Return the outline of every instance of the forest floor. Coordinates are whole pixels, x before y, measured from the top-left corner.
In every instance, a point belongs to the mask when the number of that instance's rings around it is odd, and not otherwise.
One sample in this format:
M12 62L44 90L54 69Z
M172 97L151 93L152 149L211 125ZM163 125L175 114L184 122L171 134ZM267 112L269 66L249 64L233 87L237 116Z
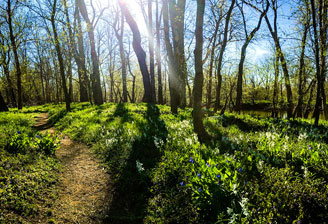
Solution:
M58 191L58 196L52 207L52 214L49 215L48 223L91 223L102 223L108 210L112 196L111 189L111 184L110 177L97 159L92 154L86 145L71 140L68 136L64 135L62 138L60 146L56 153L57 158L60 160L62 168L59 178ZM47 132L55 134L55 129L47 124L48 118L47 112L36 116L36 122L34 126L42 132Z

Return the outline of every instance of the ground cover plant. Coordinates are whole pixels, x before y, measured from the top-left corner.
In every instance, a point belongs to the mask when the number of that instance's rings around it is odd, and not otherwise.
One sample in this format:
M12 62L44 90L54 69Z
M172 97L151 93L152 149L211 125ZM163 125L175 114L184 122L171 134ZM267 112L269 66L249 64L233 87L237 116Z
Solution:
M264 118L246 115L227 114L223 115L211 113L205 120L205 128L214 137L212 141L205 144L199 141L193 129L190 109L180 110L177 115L170 114L170 107L147 104L106 104L99 106L92 106L85 104L74 104L72 111L58 116L64 111L59 108L54 110L52 114L56 127L74 139L88 144L103 162L115 180L115 192L107 222L116 223L288 223L326 223L328 219L327 156L328 151L327 140L327 123L323 122L321 126L313 126L309 120L291 120Z
M55 152L58 147L58 139L49 134L42 134L32 127L34 122L34 118L42 109L42 107L25 109L21 113L14 110L0 114L0 223L26 223L33 222L35 216L46 215L47 211L56 195L55 188L55 184L57 181L57 174L59 167L58 161L55 157Z

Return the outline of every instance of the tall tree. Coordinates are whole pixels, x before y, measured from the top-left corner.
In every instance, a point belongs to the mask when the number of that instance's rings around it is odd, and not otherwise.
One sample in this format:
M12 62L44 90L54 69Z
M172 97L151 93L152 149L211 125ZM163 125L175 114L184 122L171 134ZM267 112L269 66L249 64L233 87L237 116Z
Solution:
M13 0L7 0L7 6L6 10L7 12L7 16L6 21L9 27L10 40L11 42L12 50L14 54L15 64L16 75L17 83L17 103L18 109L22 109L22 84L21 77L22 75L21 70L20 63L19 59L17 46L16 39L17 34L14 32L14 28L13 26L14 22L13 19L14 11L12 7Z
M114 24L114 29L116 37L119 43L120 54L121 60L121 67L122 77L123 97L123 102L127 102L128 101L127 84L127 70L126 55L125 55L123 39L124 35L124 16L122 12L121 15L121 20L120 25L118 25L119 21L119 14L117 13Z
M194 130L198 135L200 139L204 141L209 139L209 136L206 131L203 124L202 104L203 86L204 79L203 70L202 56L203 46L203 30L204 18L205 4L205 0L197 0L197 6L196 27L195 31L196 43L194 52L195 58L195 72L194 87L193 96L194 100L193 107L193 114L192 112L193 118Z
M153 103L155 102L152 96L151 90L151 86L150 77L146 62L146 54L141 45L141 38L139 29L136 23L127 7L125 2L121 0L118 0L120 8L126 19L127 23L128 23L133 34L133 48L138 59L139 66L143 77L144 90L144 94L143 101L149 103Z
M278 35L277 21L278 17L277 13L278 9L278 4L277 0L271 0L271 9L272 7L274 17L273 22L273 28L267 14L265 15L265 19L269 30L272 37L274 41L277 52L278 53L282 68L284 76L286 89L287 93L287 114L288 118L291 118L293 114L293 99L291 85L287 63L285 58L284 53L282 50L280 42Z
M317 5L315 0L310 0L312 15L312 21L314 37L315 51L316 74L317 84L317 92L315 108L313 116L315 119L315 125L318 125L319 121L320 113L322 109L325 111L325 118L327 118L326 98L325 94L324 85L326 68L327 48L328 44L327 43L327 36L328 22L327 15L328 5L327 1L319 0L317 1ZM318 18L316 10L318 7ZM318 25L319 27L319 35L318 32Z
M161 23L162 13L159 12L159 5L158 0L156 0L156 57L157 69L158 87L158 104L163 104L163 95L162 76L162 71L161 52Z
M93 67L92 76L91 74L92 89L94 102L97 106L103 104L102 90L101 85L100 75L99 66L99 59L97 55L95 43L94 28L94 26L89 19L87 9L84 0L77 0L79 9L87 25L87 28L90 42L91 54L91 58Z
M266 7L264 11L261 14L257 23L256 27L249 33L248 34L246 21L243 6L243 1L240 6L238 3L238 6L242 15L243 22L245 34L245 41L241 49L241 55L238 68L237 89L236 101L235 110L239 113L241 109L242 97L243 78L244 68L244 64L246 56L246 51L249 44L254 37L256 33L260 28L262 21L263 18L266 14L269 9L269 3L270 2L266 1ZM255 6L251 5L253 8L257 8Z
M230 20L233 9L235 5L236 0L232 0L226 16L225 23L224 31L224 35L221 46L219 54L219 56L217 64L217 77L218 81L216 91L216 99L214 109L215 112L219 109L220 105L220 97L222 82L222 76L221 72L223 59L224 52L227 44L228 38L228 32Z
M153 22L153 12L152 1L154 0L148 0L148 23L149 35L148 33L149 39L149 69L151 85L152 96L154 100L155 102L156 100L155 79L155 70L154 51L154 41Z
M173 113L177 113L177 107L186 107L186 75L187 71L185 55L184 48L184 24L185 10L186 0L163 0L163 8L164 30L165 44L168 56L169 62L169 83L171 102L171 109ZM170 36L172 35L172 43L171 45ZM172 32L170 34L170 27Z
M59 65L60 73L65 100L66 106L66 110L69 111L71 110L70 105L70 98L66 83L65 69L64 64L63 57L59 40L56 26L55 22L55 18L57 10L57 0L54 0L52 7L52 10L50 19L52 27L53 35L53 39L57 55Z

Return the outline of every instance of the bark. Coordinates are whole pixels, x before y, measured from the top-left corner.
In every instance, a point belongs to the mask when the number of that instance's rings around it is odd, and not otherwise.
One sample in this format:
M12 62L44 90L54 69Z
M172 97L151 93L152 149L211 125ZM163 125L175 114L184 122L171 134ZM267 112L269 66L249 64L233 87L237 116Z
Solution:
M62 53L61 54L61 49L58 36L57 31L55 24L56 6L57 0L54 0L52 8L51 21L54 38L54 42L58 60L59 63L60 73L64 94L66 106L66 110L68 111L72 110L70 108L70 97L67 88L66 82L65 71Z
M319 27L320 35L319 33L320 47L320 64L321 70L320 68L321 75L320 73L321 79L321 88L322 102L322 106L324 114L325 119L327 120L328 118L328 111L326 97L325 90L324 86L325 88L326 70L327 72L326 64L328 48L327 36L328 24L328 3L326 0L324 1L320 0L319 2L322 6L319 6Z
M279 54L278 56L277 51L276 49L275 56L274 66L275 72L274 84L273 97L273 104L272 117L274 118L278 117L277 102L278 104L278 87L279 69Z
M184 39L184 24L185 10L186 0L178 0L176 4L176 0L169 0L169 15L172 33L172 38L174 59L176 62L176 70L174 74L175 78L174 79L177 83L177 87L175 96L177 97L176 102L178 107L183 108L186 106L186 86L187 68L184 49L185 48Z
M153 29L153 25L152 12L153 14L152 5L152 0L148 0L148 16L149 42L149 68L151 87L152 96L155 102L156 100L155 79L155 75L154 56L154 40Z
M16 40L13 28L12 13L13 13L11 7L11 0L7 0L7 8L8 22L10 39L13 53L14 53L15 63L16 74L17 84L17 105L18 109L22 109L22 92L21 77L22 75L20 65L17 48Z
M315 118L315 125L318 125L319 121L320 112L322 108L321 109L322 104L322 100L321 87L322 87L321 82L322 81L321 77L320 58L319 53L320 55L319 48L319 41L317 29L316 11L315 4L315 0L311 0L310 3L311 3L312 15L312 22L314 35L315 53L316 70L317 88L317 92L315 108L313 115L313 118Z
M127 22L128 23L133 34L133 48L138 59L139 66L143 77L144 90L144 94L143 101L149 103L154 103L154 100L151 93L151 86L150 77L146 62L146 54L141 45L141 38L139 29L135 21L131 15L127 7L124 2L125 1L119 1L119 5L121 9L121 10L125 17Z
M205 0L197 0L197 8L196 27L195 32L196 44L194 52L195 58L195 74L193 94L194 101L193 106L193 114L192 112L194 129L198 136L201 141L206 141L210 138L204 127L203 122L202 102L203 86L204 79L203 72L202 53L203 49L203 28L204 18L205 4Z
M114 28L116 38L117 38L119 44L121 60L122 72L122 77L123 95L123 101L124 103L128 102L128 97L126 81L127 72L126 69L126 58L124 50L123 40L124 30L124 16L122 13L121 18L121 23L120 30L121 32L119 33L118 29Z
M221 47L218 60L217 71L218 84L216 90L216 99L214 109L215 113L216 112L220 106L220 96L222 81L222 76L221 72L223 59L224 52L227 44L228 35L228 31L231 15L236 1L235 0L231 0L231 4L227 13L225 21L224 36Z
M314 80L310 83L309 90L310 88L310 93L307 105L306 106L304 114L304 118L307 119L312 109L311 105L313 98L313 96L314 92L313 94L316 84L316 80Z
M77 0L79 9L87 25L88 33L90 42L91 54L91 58L93 67L93 71L91 76L92 88L94 102L97 106L103 104L102 90L101 85L100 75L99 66L99 60L97 54L95 45L94 28L89 19L88 14L84 0Z
M302 117L303 113L304 106L303 104L304 92L303 90L304 86L303 82L304 84L305 69L305 65L304 61L305 51L306 42L308 29L308 24L306 24L305 27L302 38L301 46L301 50L299 66L299 72L298 76L299 80L298 87L298 103L295 109L294 116L298 117Z
M211 54L209 68L208 86L207 89L207 102L206 107L208 110L211 106L212 98L212 80L213 72L214 60L216 45L217 34L219 29L219 21L216 21L216 25L215 30L213 36L213 41L211 50Z
M162 70L160 45L161 45L160 36L161 20L161 16L159 13L159 7L158 0L156 0L156 42L157 40L156 53L157 70L158 86L158 104L163 104L163 94L162 77Z
M171 109L172 113L177 113L177 109L179 105L178 85L177 72L177 63L174 57L173 50L170 40L169 16L168 13L168 4L167 0L163 0L163 10L164 30L164 36L166 49L168 57L169 69L169 76L168 74L169 84Z
M272 7L274 11L274 30L272 27L267 15L265 15L265 19L270 32L273 39L275 43L276 49L278 52L283 72L284 73L285 83L287 94L287 114L288 118L291 118L293 114L293 101L291 85L286 61L284 55L284 54L281 48L280 43L277 32L278 31L277 26L277 0L273 0L273 5Z
M9 110L2 96L1 91L0 93L0 112L9 111Z
M126 56L124 50L123 38L124 32L124 16L125 15L121 14L120 32L119 34L119 30L115 27L114 26L115 35L119 43L120 54L121 60L122 83L123 91L123 102L128 102L127 85L127 69ZM118 14L115 23L117 23L118 18Z
M246 39L242 47L241 51L241 55L239 64L238 69L237 91L236 100L236 104L235 108L237 112L240 112L241 108L242 98L242 88L243 80L242 82L243 76L243 74L244 64L246 56L246 51L249 44L255 35L258 30L259 30L264 16L266 15L269 8L269 3L267 2L266 8L261 14L256 27L255 27L248 36L247 32L246 23L244 16L243 16L243 20L246 37ZM244 15L242 9L241 11L242 15L243 15Z
M78 67L79 82L80 96L80 102L87 102L92 99L91 98L91 93L90 82L87 73L85 61L85 53L83 39L83 35L81 21L79 13L77 1L76 2L75 18L77 21L77 37L78 41L77 43L78 47L78 51L76 48L76 55L75 59ZM76 46L76 44L73 45Z

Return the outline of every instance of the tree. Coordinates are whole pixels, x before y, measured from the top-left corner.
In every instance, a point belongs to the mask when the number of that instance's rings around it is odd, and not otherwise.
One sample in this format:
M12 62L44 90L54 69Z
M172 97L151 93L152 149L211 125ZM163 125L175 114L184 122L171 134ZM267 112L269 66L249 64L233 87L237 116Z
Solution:
M173 113L177 113L177 108L186 106L186 62L184 50L184 28L185 6L186 3L185 0L178 0L176 3L176 0L163 0L163 8L164 30L164 35L166 50L168 55L169 63L169 83L171 103L171 110ZM170 29L169 24L171 25L172 35L172 39L173 45L171 44L170 37Z
M154 101L156 101L155 79L155 71L154 52L154 41L153 22L153 18L152 14L153 14L152 4L152 0L148 0L148 20L149 38L149 69L151 85L151 90Z
M204 18L205 4L205 0L197 0L197 10L196 25L195 34L196 40L196 44L194 52L195 58L195 72L194 87L193 96L194 100L193 107L193 114L192 112L193 118L194 130L198 135L200 139L204 141L209 139L209 136L206 131L203 124L202 104L203 84L204 80L203 71L202 55L203 47L203 30Z
M87 25L87 28L89 37L91 52L91 58L93 67L92 76L91 74L92 89L94 102L97 106L103 104L102 90L101 85L99 67L99 59L97 55L95 44L94 30L94 26L89 19L87 9L84 0L77 0L79 9Z
M222 83L222 76L221 72L223 59L224 52L227 44L228 38L228 32L231 15L236 1L234 0L232 0L228 11L226 16L225 23L224 31L224 35L222 43L219 54L219 56L217 64L217 77L218 81L216 91L216 99L214 109L215 113L216 112L220 106L220 95Z
M2 96L1 91L0 94L0 112L6 111L10 111L9 110Z
M59 40L56 27L55 20L56 13L57 9L57 0L54 0L52 7L52 10L50 19L52 27L53 35L53 39L56 51L59 64L60 74L62 82L62 86L63 88L66 106L66 110L69 111L71 110L70 105L70 98L66 83L66 79L65 72L64 63L62 54Z
M327 41L327 37L328 21L327 17L328 5L327 1L318 0L317 6L315 0L311 0L312 20L313 30L314 34L315 54L316 71L317 85L317 92L315 108L313 115L315 119L315 125L318 125L321 109L323 109L325 113L325 117L327 120L328 116L326 101L326 98L324 86L326 69L326 62L328 46ZM318 23L317 18L316 8L318 8ZM319 36L317 30L318 28L319 25Z
M22 91L21 76L22 76L19 58L18 53L18 47L16 41L16 33L14 33L14 29L13 25L14 21L13 20L14 10L12 7L13 0L7 0L7 9L6 7L7 16L6 21L8 25L9 29L9 34L12 48L13 54L14 52L15 66L16 71L17 87L17 103L18 109L22 109Z
M139 29L136 23L128 9L124 1L120 0L118 2L122 12L126 19L127 23L128 23L133 34L133 43L132 41L133 48L138 59L139 66L143 77L144 90L144 94L143 101L149 103L154 103L155 101L152 96L151 90L151 86L150 77L146 62L146 54L141 45L141 38Z
M119 28L118 25L119 14L117 13L114 24L114 29L116 37L119 43L120 54L121 60L122 81L123 91L123 102L127 102L128 101L127 82L127 73L126 56L124 50L123 38L124 32L124 16L122 12L121 15L121 20ZM120 29L120 34L119 32Z
M267 26L274 41L276 48L277 53L279 57L281 64L285 80L285 84L287 93L287 114L288 118L291 118L293 114L293 99L291 86L287 64L284 54L281 47L280 42L278 35L277 20L278 16L277 15L278 5L277 0L271 0L271 7L273 10L274 17L273 22L273 28L267 15L266 13L265 18L267 25Z
M266 14L269 9L269 3L270 2L266 1L266 7L264 11L261 14L257 23L256 27L249 33L248 34L247 27L245 16L243 9L243 2L242 5L237 4L239 5L238 6L242 15L243 22L245 34L245 41L242 47L241 51L241 55L239 64L238 69L237 91L236 102L235 110L239 113L241 109L242 95L243 75L244 64L246 56L246 51L249 44L254 37L256 33L260 28L262 21L263 18ZM250 5L254 8L256 7L254 6Z
M159 13L159 7L158 0L156 0L156 44L157 42L156 51L156 57L157 69L158 87L158 104L163 104L163 94L162 77L162 73L161 54L161 31L160 33L161 25L161 17L162 13Z

